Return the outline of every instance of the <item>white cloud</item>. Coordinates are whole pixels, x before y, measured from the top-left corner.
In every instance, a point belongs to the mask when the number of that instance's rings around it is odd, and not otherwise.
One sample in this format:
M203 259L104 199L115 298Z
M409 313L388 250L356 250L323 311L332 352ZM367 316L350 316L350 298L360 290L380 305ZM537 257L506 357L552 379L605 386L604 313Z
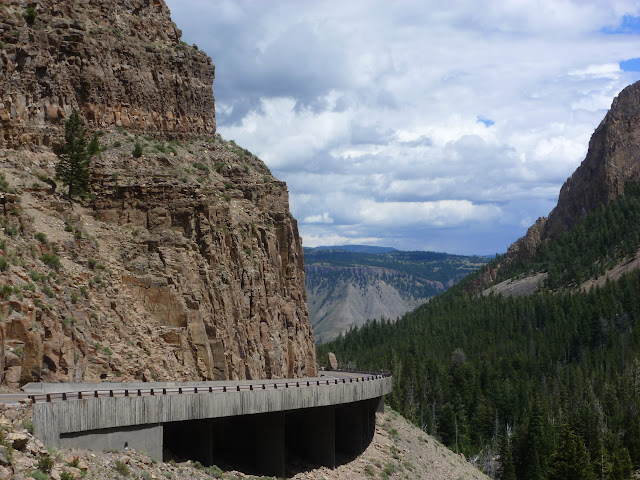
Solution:
M311 215L303 218L302 223L328 224L334 223L333 219L332 219L327 211L321 214Z
M388 244L400 248L428 248L470 253L504 251L538 216L549 214L562 183L583 160L590 135L601 120L615 95L636 77L620 69L619 62L637 56L637 34L607 35L602 30L620 25L623 15L640 15L640 6L630 0L573 2L565 0L458 2L387 1L347 2L328 0L319 3L276 0L272 2L167 0L187 43L196 43L212 57L216 67L215 87L219 132L260 156L278 177L288 182L293 215L301 219L300 228L306 245L354 243ZM477 119L482 118L496 122L489 127Z

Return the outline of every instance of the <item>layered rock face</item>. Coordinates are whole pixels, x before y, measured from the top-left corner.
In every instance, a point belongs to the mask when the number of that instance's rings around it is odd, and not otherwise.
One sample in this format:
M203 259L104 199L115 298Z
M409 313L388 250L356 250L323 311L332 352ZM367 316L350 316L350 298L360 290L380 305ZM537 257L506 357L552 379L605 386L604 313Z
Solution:
M525 260L533 256L542 242L549 239L554 239L570 228L601 204L606 204L622 194L627 182L640 181L640 81L625 88L615 99L609 111L591 137L587 154L581 164L561 188L557 205L547 217L539 218L533 226L529 228L526 235L512 244L502 263L508 263L516 259ZM476 290L488 286L496 279L500 266L496 268L487 268L469 287Z
M24 19L25 4L9 1L0 5L0 75L2 134L0 141L0 347L0 381L13 388L32 381L202 380L315 376L315 350L307 312L303 251L295 219L290 215L286 185L273 177L264 163L245 149L216 135L212 93L213 65L205 54L178 41L180 36L164 3L156 0L38 2L35 21ZM64 120L74 106L82 112L91 131L98 131L102 150L91 162L91 195L81 204L69 202L50 185L57 159L52 148L62 139ZM138 159L132 153L137 142L144 150Z
M43 0L33 4L35 18L29 16L26 1L4 0L0 5L0 146L14 147L23 144L49 145L59 138L63 119L76 107L95 129L117 124L132 131L175 136L197 133L213 134L215 130L214 100L211 87L214 75L214 65L206 54L180 41L181 32L170 19L169 10L162 0L74 1Z

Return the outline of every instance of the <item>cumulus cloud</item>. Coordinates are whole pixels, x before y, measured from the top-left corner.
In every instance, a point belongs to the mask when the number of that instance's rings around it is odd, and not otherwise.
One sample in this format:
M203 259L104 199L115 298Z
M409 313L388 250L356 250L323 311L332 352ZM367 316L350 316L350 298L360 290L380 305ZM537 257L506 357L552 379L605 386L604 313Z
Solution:
M548 214L555 203L561 184L584 159L590 135L601 120L615 95L640 75L627 61L637 57L640 9L636 2L621 0L609 2L540 0L533 6L516 0L436 3L416 0L355 2L231 1L168 0L175 21L184 32L184 40L206 50L216 65L215 91L219 132L259 155L276 175L288 183L292 212L298 218L305 245L362 243L463 253L492 253L505 250L539 216Z

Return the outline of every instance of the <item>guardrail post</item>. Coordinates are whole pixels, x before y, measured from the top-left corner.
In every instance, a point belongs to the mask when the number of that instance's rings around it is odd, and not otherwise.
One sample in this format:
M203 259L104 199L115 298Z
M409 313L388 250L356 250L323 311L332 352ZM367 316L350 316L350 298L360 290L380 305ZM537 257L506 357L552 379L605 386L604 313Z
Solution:
M78 392L78 399L82 399L83 398L82 396L82 392Z
M125 397L128 397L129 395L128 389L125 389L124 393Z
M289 388L288 382L285 382L285 388Z
M51 402L51 398L50 394L47 394L46 396L46 400L47 402Z
M166 388L163 388L162 390L162 394L165 395L167 394Z
M180 386L178 389L178 393L180 394L184 393L182 391L182 389Z
M198 388L196 387L194 387L194 394L197 394L198 392Z
M225 386L223 386L223 392L227 392L227 387Z
M63 393L62 396L62 400L67 400L67 398L66 393Z
M213 391L213 389L210 385L209 387L209 393L212 393Z
M113 390L110 390L109 393L109 397L113 397L114 395Z
M263 390L266 389L266 386L263 382L262 387Z
M137 392L137 396L142 396L141 391L141 389L138 389Z
M152 396L156 395L154 394L154 390L152 387L150 390L150 395Z
M253 391L251 390L253 390L253 386L251 383L249 386L249 390Z
M99 398L99 394L97 390L95 391L94 392L94 398Z
M240 389L240 385L237 385L237 390L239 393Z

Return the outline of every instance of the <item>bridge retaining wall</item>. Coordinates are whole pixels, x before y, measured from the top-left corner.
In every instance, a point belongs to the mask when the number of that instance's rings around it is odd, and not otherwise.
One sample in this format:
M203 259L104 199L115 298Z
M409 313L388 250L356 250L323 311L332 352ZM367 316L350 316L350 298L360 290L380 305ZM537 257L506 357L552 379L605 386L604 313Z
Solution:
M125 447L147 452L152 458L163 459L163 425L181 422L284 412L284 416L261 416L258 425L272 425L270 429L255 427L257 441L275 451L268 455L270 466L256 458L256 464L264 466L271 473L281 475L284 468L283 462L273 460L273 455L284 458L284 447L273 446L274 435L284 428L280 425L289 411L305 411L310 412L302 424L306 429L316 423L321 434L308 436L309 441L317 442L319 437L323 443L320 450L333 451L333 455L323 453L321 463L333 467L335 463L335 427L327 428L327 422L335 426L336 408L340 408L338 418L349 422L349 426L339 425L344 437L351 428L360 431L351 435L362 445L363 419L382 405L384 396L392 391L392 377L378 377L371 380L327 385L301 382L299 386L235 391L231 389L212 392L138 396L71 399L65 401L37 402L33 404L33 418L35 433L47 447L68 447L100 449L111 448L121 450Z

